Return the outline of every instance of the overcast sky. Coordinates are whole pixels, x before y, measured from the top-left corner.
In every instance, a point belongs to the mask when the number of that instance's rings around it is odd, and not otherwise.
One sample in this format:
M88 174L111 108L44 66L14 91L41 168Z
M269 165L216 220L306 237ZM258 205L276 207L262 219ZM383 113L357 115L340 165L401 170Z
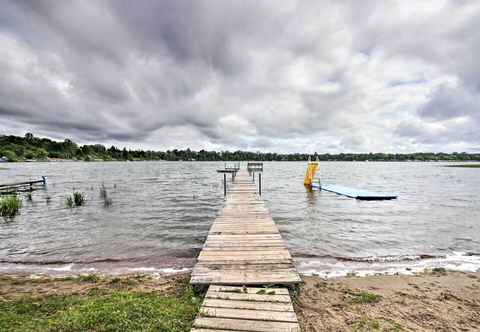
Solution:
M28 132L57 139L68 137L80 143L93 143L159 150L178 148L229 150L236 149L281 152L347 152L480 151L480 1L365 1L257 1L205 1L145 1L63 1L53 0L11 1L1 0L0 5L0 134L23 134Z

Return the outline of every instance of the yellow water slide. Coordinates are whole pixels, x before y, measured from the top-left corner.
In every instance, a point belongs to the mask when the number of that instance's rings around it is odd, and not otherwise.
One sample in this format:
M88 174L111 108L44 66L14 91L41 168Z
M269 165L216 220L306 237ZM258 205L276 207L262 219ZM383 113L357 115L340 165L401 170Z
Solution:
M313 162L309 161L307 167L307 169L304 180L304 185L308 186L312 186L312 183L316 173L318 166L318 162Z

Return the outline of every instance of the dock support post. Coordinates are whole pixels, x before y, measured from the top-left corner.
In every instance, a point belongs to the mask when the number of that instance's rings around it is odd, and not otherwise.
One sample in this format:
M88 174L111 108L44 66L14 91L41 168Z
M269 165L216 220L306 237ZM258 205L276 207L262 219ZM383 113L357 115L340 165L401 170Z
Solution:
M227 193L227 189L226 178L226 173L224 173L224 182L223 180L224 184L224 195L226 198Z
M255 181L255 172L252 172L252 177L254 183Z
M261 173L259 173L259 195L261 196L262 191L261 178Z

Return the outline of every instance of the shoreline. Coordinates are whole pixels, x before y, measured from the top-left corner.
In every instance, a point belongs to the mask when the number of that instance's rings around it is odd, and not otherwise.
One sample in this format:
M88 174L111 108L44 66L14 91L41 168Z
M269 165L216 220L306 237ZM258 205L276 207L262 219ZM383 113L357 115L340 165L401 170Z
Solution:
M328 279L333 278L351 276L363 277L368 276L391 275L414 275L438 268L460 272L480 272L480 254L469 252L454 252L444 255L412 255L353 258L328 256L320 257L311 257L293 256L296 268L303 276L315 276ZM131 263L128 259L124 261L119 260L105 261L101 260L89 262L49 261L45 262L0 260L0 275L32 275L56 278L63 277L73 277L86 274L92 274L115 277L127 276L138 273L156 276L161 276L182 273L189 273L195 264L195 256L178 259L175 263L170 259L162 261L155 260Z
M83 162L87 163L106 162L185 162L216 162L220 163L231 162L247 162L247 160L237 161L239 160L179 160L157 159L134 159L130 160L118 159L94 159L90 160L76 159L47 159L43 160L27 160L5 161L0 161L0 165L30 163L60 163ZM443 165L446 167L470 167L475 168L480 167L480 160L438 160L434 159L428 160L405 160L399 159L397 160L323 160L320 162L341 162L352 163L356 162L367 163L446 163L450 165ZM309 160L262 160L258 162L306 162Z
M390 275L358 277L352 276L325 279L317 276L308 276L302 275L303 283L292 291L295 309L303 331L476 331L480 326L480 272L460 272L437 269L409 276L403 275ZM116 295L149 297L154 294L156 299L170 299L172 308L182 307L182 319L178 322L179 326L166 330L187 332L204 294L201 290L190 295L191 288L188 284L190 273L178 273L173 275L157 276L134 274L119 277L88 275L61 278L31 277L24 275L0 275L0 307L14 308L19 302L23 307L29 303L41 302L47 299L58 299L68 304L73 298L84 311L84 303L107 300L114 301ZM50 312L45 319L52 315L51 319L58 319L59 324L70 322L77 309L76 305L63 308L60 302L61 311ZM0 326L9 331L31 330L26 324L28 317L23 317L14 324L21 324L15 327L8 325L8 313L0 313ZM137 307L123 308L123 315L133 315ZM92 328L102 332L102 327L93 322L84 322L80 318L79 324L94 324ZM40 326L34 327L39 331L47 331ZM189 300L183 296L188 292Z

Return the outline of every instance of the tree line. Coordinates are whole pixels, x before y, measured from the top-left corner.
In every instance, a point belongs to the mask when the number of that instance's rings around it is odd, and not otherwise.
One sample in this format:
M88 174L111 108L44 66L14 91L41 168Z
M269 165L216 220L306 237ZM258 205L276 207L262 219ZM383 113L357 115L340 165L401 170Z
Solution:
M472 154L463 152L459 153L430 153L426 152L403 154L379 153L363 153L315 154L297 153L285 154L243 151L193 151L189 149L183 150L178 149L162 151L120 149L114 146L108 148L100 144L78 146L73 140L56 141L37 137L28 132L24 137L9 135L0 136L0 158L7 161L50 160L60 159L94 161L128 160L132 161L139 160L194 161L242 161L246 160L255 161L305 161L309 159L324 161L455 161L480 161L480 153Z

